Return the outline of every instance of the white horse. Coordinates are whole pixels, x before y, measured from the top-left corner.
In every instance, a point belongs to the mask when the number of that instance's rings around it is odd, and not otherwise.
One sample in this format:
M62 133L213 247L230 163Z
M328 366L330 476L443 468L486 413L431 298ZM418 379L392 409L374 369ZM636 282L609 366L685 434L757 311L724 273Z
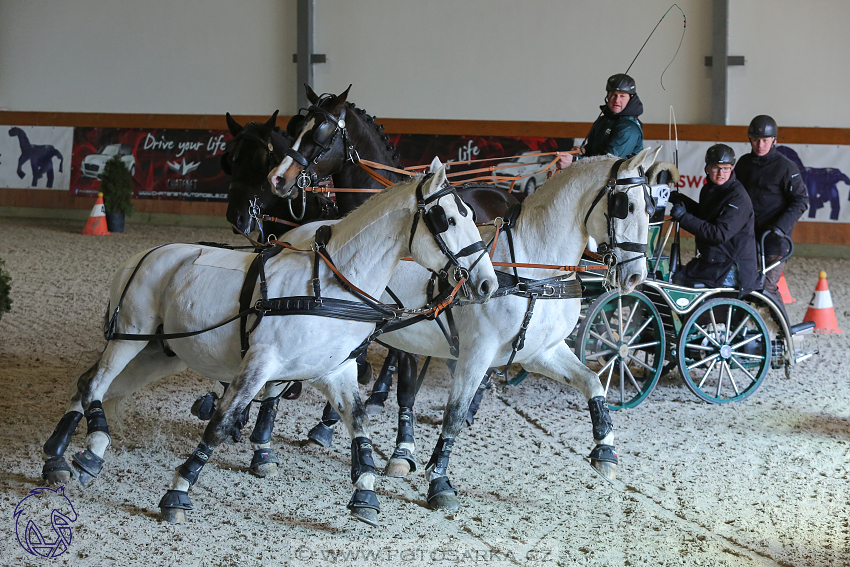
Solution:
M366 414L359 394L353 353L376 329L376 320L393 316L363 303L382 294L398 262L409 253L425 270L446 270L455 278L468 277L469 294L474 301L486 301L497 286L496 276L469 211L447 183L444 166L435 175L391 186L340 221L291 244L310 253L285 250L269 258L264 267L267 290L252 280L250 305L257 306L245 321L249 329L257 322L257 313L266 313L251 332L248 348L240 357L244 337L235 321L198 335L177 338L173 335L210 327L240 314L240 291L254 255L193 244L170 244L133 257L118 270L110 288L110 312L118 332L96 364L79 378L78 392L44 449L46 479L56 481L71 473L63 455L83 411L87 421L86 449L74 455L73 462L82 479L92 480L99 473L110 438L101 402L108 397L125 396L162 377L179 372L187 366L212 379L230 383L192 456L175 473L172 485L159 504L164 518L172 523L184 520L192 505L187 493L215 448L229 435L237 417L268 382L304 381L318 388L342 415L352 437L352 477L356 490L348 507L357 518L376 526L379 504L373 488L375 475ZM165 333L170 356L154 342L133 339L130 335L153 335ZM318 256L324 253L349 283L344 286ZM335 306L357 313L351 317L333 310ZM275 311L289 311L290 316L273 316ZM345 287L363 292L356 298Z
M476 389L489 368L507 364L511 358L528 370L577 387L588 401L595 446L589 456L592 465L605 477L615 479L618 460L613 445L613 429L600 379L580 362L563 339L573 332L581 311L580 299L550 299L563 294L560 282L548 281L549 289L539 286L537 299L512 294L501 296L498 291L486 305L467 305L451 308L459 341L457 357L453 356L446 337L433 320L382 335L380 342L399 350L442 358L456 358L452 386L445 409L441 435L427 468L431 475L427 502L435 509L456 509L461 505L447 474L449 456ZM646 277L645 251L648 233L647 197L645 172L653 163L659 148L653 151L647 149L628 160L618 160L612 156L584 159L555 175L524 201L509 238L503 233L498 238L492 261L545 264L556 266L578 265L590 235L596 240L617 269L614 284L621 294L631 293ZM415 469L412 409L399 408L399 433L396 450L386 469L387 476L403 476ZM397 269L388 287L407 305L425 302L427 274L418 266L403 262ZM568 277L559 270L518 268L518 277L533 280ZM652 167L651 179L662 169L675 168L672 164L659 163ZM481 229L484 242L492 239L495 230L492 226ZM518 339L522 326L527 325L524 337ZM512 240L514 261L508 248ZM499 268L511 274L512 268Z

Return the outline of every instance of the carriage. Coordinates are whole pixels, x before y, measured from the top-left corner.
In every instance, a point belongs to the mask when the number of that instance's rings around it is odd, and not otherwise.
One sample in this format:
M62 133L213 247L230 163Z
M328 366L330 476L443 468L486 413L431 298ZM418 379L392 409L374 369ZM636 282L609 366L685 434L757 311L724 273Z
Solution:
M783 369L790 379L793 366L813 356L818 351L804 348L803 338L815 330L811 321L792 325L780 300L763 291L755 291L742 298L735 288L694 288L671 283L678 264L678 245L673 246L670 257L663 253L674 223L663 219L667 185L650 188L658 206L649 228L648 278L635 292L624 296L604 289L602 278L590 272L580 274L585 308L576 331L569 340L580 360L596 372L605 388L610 409L633 408L645 400L656 386L660 377L677 368L689 389L704 401L718 404L742 400L753 394L765 379L770 369ZM763 243L766 235L762 235L759 250L761 276L791 255L794 245L786 235L778 235L788 241L791 253L769 267L764 264ZM592 264L594 260L586 258L585 263Z

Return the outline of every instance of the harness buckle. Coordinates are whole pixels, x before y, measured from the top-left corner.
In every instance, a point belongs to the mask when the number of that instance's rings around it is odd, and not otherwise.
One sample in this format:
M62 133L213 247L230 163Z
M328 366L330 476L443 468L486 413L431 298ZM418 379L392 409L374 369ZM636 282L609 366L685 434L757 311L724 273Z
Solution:
M543 291L542 295L545 297L550 297L555 295L556 294L556 290L554 286L550 285L543 285Z
M254 308L257 312L262 314L264 315L272 309L269 307L264 308L262 305L264 300L262 299L258 299L254 306Z
M302 170L296 180L296 184L299 189L305 189L311 186L312 180L312 176L308 173L306 169Z

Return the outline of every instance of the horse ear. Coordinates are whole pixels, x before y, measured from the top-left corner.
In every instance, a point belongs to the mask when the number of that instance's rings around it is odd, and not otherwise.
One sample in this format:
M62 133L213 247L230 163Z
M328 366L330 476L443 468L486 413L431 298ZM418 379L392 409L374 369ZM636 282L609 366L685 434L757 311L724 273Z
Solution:
M443 165L438 156L435 156L429 166L428 173L436 173Z
M228 128L232 135L235 136L241 132L243 127L236 122L228 112L226 115L226 120Z
M669 172L669 182L678 183L680 176L679 171L673 163L664 161L661 161L653 164L645 173L650 185L656 185L660 174L663 172Z
M444 185L448 183L446 173L446 165L442 165L437 168L431 181L428 193L429 194L436 190L440 189Z
M306 93L307 98L310 103L314 105L318 102L319 98L308 84L305 83Z
M661 148L659 147L654 150L650 148L645 149L626 161L624 165L619 169L622 171L634 170L643 165L644 170L645 170L654 163L656 155Z
M275 128L277 115L278 117L279 110L276 110L270 118L265 124L263 128L265 132L269 133Z
M341 93L335 97L333 107L336 108L341 107L346 101L350 90L353 84L350 84L348 88L342 93Z

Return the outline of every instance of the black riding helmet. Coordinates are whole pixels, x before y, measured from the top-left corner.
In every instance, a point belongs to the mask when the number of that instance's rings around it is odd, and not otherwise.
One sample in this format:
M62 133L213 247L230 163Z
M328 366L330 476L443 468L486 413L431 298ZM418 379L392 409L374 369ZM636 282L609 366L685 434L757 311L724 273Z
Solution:
M606 92L613 92L615 91L624 92L632 95L636 95L636 87L634 79L627 74L619 73L608 78L606 85Z
M764 138L777 137L778 129L776 122L771 116L765 115L757 115L751 122L748 128L748 136L754 138Z
M727 145L723 144L715 144L708 149L705 155L705 161L706 165L713 164L724 164L735 165L736 160L733 149Z

